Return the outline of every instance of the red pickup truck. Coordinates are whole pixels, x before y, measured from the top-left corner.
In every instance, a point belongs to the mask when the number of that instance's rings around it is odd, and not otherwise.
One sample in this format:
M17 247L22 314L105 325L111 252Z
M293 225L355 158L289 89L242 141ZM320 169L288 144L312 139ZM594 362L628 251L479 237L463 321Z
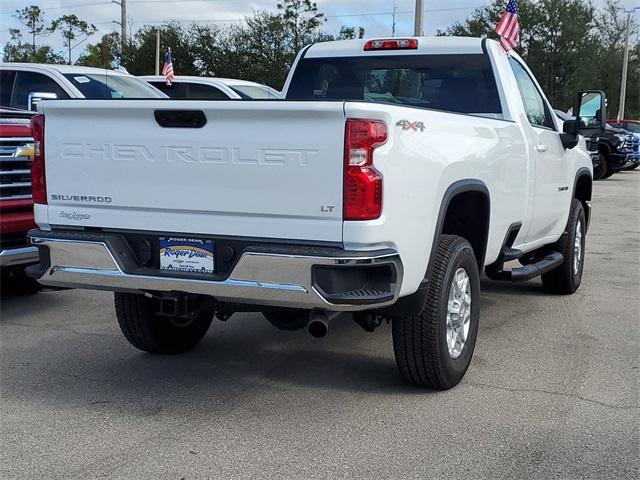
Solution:
M0 107L0 269L3 285L8 284L14 290L25 293L38 290L38 284L23 273L25 267L38 261L37 249L29 245L27 239L27 231L35 226L33 218L33 202L31 196L31 180L30 169L33 151L33 142L30 125L30 119L33 113L6 107Z

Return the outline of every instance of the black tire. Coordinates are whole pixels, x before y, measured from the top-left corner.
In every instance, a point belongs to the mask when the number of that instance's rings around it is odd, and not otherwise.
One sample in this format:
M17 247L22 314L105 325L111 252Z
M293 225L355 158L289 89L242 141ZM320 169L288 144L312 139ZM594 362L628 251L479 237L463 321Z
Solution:
M392 322L392 330L394 350L397 365L403 377L408 381L416 385L441 390L446 390L458 384L464 376L472 357L478 329L480 308L480 279L478 267L472 247L466 239L451 235L442 235L439 241L425 303L421 312L413 316L393 317ZM457 358L450 357L447 342L447 310L452 282L455 274L461 268L465 270L469 279L471 302L470 322L465 344Z
M575 198L572 202L571 210L565 232L561 238L552 249L563 254L564 258L564 262L557 268L541 276L544 289L549 293L562 294L572 294L580 287L584 267L586 234L586 219L583 204ZM581 247L578 253L575 248L576 234L578 230L578 225L580 225L581 237L580 243ZM577 267L577 271L575 267L574 263L577 254L579 255Z
M17 295L31 295L40 291L43 287L35 280L27 276L24 270L15 269L10 271L3 271L1 274L2 291L10 292Z
M307 326L309 318L309 312L304 310L293 309L289 310L275 310L262 312L264 317L277 329L285 331L293 331L303 329Z
M123 334L134 347L147 352L165 354L177 354L186 352L194 348L201 340L208 330L213 318L213 313L203 310L194 312L193 318L186 320L173 318L159 315L159 301L141 294L123 293L114 293L114 299L117 319Z
M593 175L593 179L596 180L600 180L604 178L607 172L608 166L606 159L606 156L600 152L599 157L599 164L598 168L594 168Z
M610 169L606 171L606 172L602 177L603 180L606 179L610 178L615 172L616 174L616 170L612 170Z

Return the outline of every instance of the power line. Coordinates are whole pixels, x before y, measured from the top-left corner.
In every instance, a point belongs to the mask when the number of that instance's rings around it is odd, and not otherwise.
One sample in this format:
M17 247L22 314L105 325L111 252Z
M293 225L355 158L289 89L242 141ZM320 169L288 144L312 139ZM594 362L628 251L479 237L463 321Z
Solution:
M111 1L101 1L99 2L83 3L79 4L59 5L47 7L45 6L39 6L42 11L78 8L83 7L105 5L116 3ZM220 1L225 1L223 0L129 0L129 4L136 3L144 4L147 3L186 3ZM17 10L0 12L0 15L13 15Z
M245 21L246 17L241 18L219 19L201 19L143 20L131 21L130 24L156 24L179 23L224 23L241 22ZM381 16L389 16L415 14L413 10L400 11L396 9L395 11L345 14L329 15L324 15L324 18L341 18L358 17ZM68 8L77 8L91 6L108 5L115 4L119 6L119 2L107 1L96 2L48 7L40 7L45 12L48 10L58 10ZM128 4L163 3L169 3L186 2L225 1L223 0L128 0ZM430 8L422 10L426 13L431 13L470 10L482 7L482 5L475 5L477 6L438 8ZM96 25L114 24L114 21L105 21L103 22L95 22ZM11 12L0 12L0 15L7 15L14 14L15 10ZM0 32L11 31L9 30L0 30Z
M96 2L47 7L39 7L45 12L49 10L56 10L76 8L92 6L109 5L116 3L111 1ZM186 3L218 1L225 1L223 0L128 0L128 4L168 3ZM350 14L328 15L324 15L325 18L338 18L347 17L370 16L393 15L393 12L374 12L372 13L358 13ZM433 13L451 11L472 10L481 7L482 5L477 6L424 9L424 13ZM411 9L406 11L397 11L396 14L414 14ZM0 12L0 15L11 15L15 13L15 10L12 11Z
M203 23L212 22L210 23L223 22L240 22L246 19L242 17L240 18L218 19L174 19L170 20L164 19L148 20L138 20L131 22L135 24L148 23ZM377 12L350 14L328 15L324 15L325 18L343 18L352 17L375 16L393 16L395 12L391 11L389 12ZM447 8L425 9L425 13L430 13L447 11L472 10L480 7L476 6L470 7ZM396 9L395 15L414 14L414 11L397 11ZM142 1L155 1L170 2L176 0L139 0ZM131 0L127 3L134 3ZM109 22L100 22L103 23L111 23Z
M184 3L188 2L192 3L197 2L220 1L226 1L224 0L130 0L129 3L142 3L140 4L149 3L179 3L177 2Z
M67 9L84 7L89 6L96 6L101 5L112 4L112 1L103 1L101 2L97 2L78 4L58 6L46 7L40 7L42 11L53 10ZM0 12L0 15L11 15L16 13L16 10L8 12Z

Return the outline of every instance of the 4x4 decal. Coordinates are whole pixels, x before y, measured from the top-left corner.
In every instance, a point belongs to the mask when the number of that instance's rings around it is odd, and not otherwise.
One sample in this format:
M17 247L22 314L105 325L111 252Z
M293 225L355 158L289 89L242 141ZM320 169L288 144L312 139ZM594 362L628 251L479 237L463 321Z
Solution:
M417 121L401 120L396 123L396 126L402 127L403 131L411 131L409 130L423 132L425 129L424 123Z

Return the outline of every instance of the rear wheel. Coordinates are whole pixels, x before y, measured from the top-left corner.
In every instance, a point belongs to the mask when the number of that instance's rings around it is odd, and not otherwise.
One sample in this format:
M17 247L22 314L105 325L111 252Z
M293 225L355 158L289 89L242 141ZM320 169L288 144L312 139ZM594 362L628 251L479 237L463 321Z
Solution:
M567 226L564 234L553 249L563 254L564 258L564 262L557 268L541 276L544 289L550 293L565 294L572 294L580 287L583 270L585 256L586 234L586 219L583 204L578 200L574 198L572 205Z
M610 177L615 173L616 173L616 170L614 170L608 169L604 175L603 175L602 179L606 179Z
M152 353L171 354L183 353L192 349L197 345L207 332L214 316L212 312L199 309L195 310L188 315L179 317L170 317L159 315L160 303L158 299L139 294L125 293L114 293L116 314L120 327L124 335L133 346L141 350Z
M469 366L475 345L478 327L480 306L479 298L480 284L478 267L471 244L461 236L443 235L440 239L436 256L431 274L426 300L422 310L419 314L411 316L395 317L392 321L393 342L396 362L403 377L416 385L442 390L451 388L460 382Z
M599 180L604 179L607 172L608 167L606 157L604 154L600 153L599 156L599 163L596 167L595 165L593 175L594 180Z

